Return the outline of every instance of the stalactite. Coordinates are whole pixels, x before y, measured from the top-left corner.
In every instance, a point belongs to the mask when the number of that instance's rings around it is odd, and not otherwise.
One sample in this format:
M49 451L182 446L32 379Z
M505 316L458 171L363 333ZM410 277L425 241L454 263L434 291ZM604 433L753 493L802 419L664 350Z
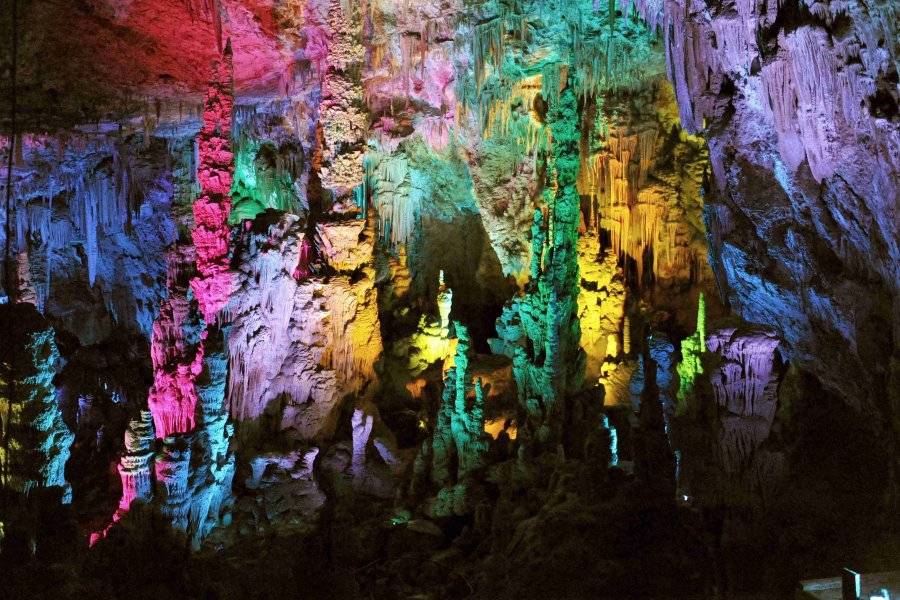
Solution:
M421 202L420 190L412 185L412 175L408 159L404 154L396 153L391 155L374 158L372 195L374 205L378 212L380 222L379 227L382 238L393 245L406 244L412 240L418 221Z
M109 178L96 175L92 177L85 176L75 181L70 211L74 214L79 229L84 237L84 247L86 255L89 285L93 286L96 280L100 249L101 233L110 234L121 231L129 214L125 195L120 193Z
M504 19L496 18L489 21L475 26L472 41L472 48L473 64L476 90L480 91L485 80L486 65L490 64L495 71L500 71L505 50L504 39L506 33Z

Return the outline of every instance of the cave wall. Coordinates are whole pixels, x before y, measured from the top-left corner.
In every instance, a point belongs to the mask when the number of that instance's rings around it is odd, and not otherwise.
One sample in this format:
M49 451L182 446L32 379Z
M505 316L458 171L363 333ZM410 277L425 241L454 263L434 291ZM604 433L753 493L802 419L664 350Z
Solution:
M638 9L650 23L657 25L666 43L668 73L674 85L683 123L691 130L706 129L713 179L705 211L711 243L710 260L729 304L748 320L776 327L791 359L815 374L831 390L871 419L875 432L889 429L896 413L898 314L897 310L898 254L897 187L900 150L897 126L897 22L890 3L836 5L818 2L796 2L777 7L740 2L730 8L678 2L638 3Z
M803 449L821 451L815 404L848 411L880 449L863 453L879 489L890 488L878 461L896 456L898 385L898 230L897 32L891 4L637 2L605 3L576 0L462 1L216 0L88 0L56 11L23 1L23 14L37 26L25 33L19 121L10 182L15 274L2 282L6 299L35 306L56 330L62 358L56 383L73 442L74 507L97 543L141 518L146 504L198 546L228 544L257 532L321 532L366 503L419 534L464 527L471 539L497 526L491 552L539 548L554 514L592 511L590 485L611 497L625 489L629 502L601 509L629 520L628 505L670 511L675 491L705 511L723 510L732 523L794 498L783 487L787 471L804 469ZM512 518L486 506L489 496L509 508L529 485L536 490L513 513L529 523L514 538ZM758 543L751 518L732 527L732 541ZM803 490L823 484L824 471L809 468ZM86 51L115 58L102 64ZM744 321L720 320L731 311Z

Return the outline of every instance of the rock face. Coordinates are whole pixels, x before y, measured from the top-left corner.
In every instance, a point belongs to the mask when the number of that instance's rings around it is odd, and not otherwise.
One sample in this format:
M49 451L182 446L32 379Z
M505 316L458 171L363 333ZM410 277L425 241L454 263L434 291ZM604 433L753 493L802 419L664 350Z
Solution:
M890 2L845 5L805 2L766 8L754 3L738 3L734 10L711 15L696 2L638 2L638 9L649 22L660 25L666 43L668 64L685 127L697 131L707 123L714 194L707 199L706 217L712 242L711 261L728 302L748 320L775 326L791 359L820 378L827 388L867 416L882 439L891 426L879 415L897 402L898 276L900 231L896 217L900 166L900 135L897 124L897 22Z
M778 405L777 393L781 367L776 350L781 342L772 330L757 326L722 326L709 332L705 342L708 351L696 356L702 363L702 370L694 374L694 385L679 392L684 395L685 419L679 418L675 426L675 436L682 441L684 460L680 485L683 492L694 496L699 503L710 505L723 502L731 506L745 506L771 498L774 491L778 489L787 473L787 453L770 439ZM704 420L703 413L710 422L684 429L684 424L688 418Z
M249 240L233 301L226 309L232 324L229 334L229 405L241 435L284 433L301 440L323 439L335 431L340 404L346 395L363 394L372 379L374 364L381 351L374 273L371 263L374 232L368 228L357 239L369 252L354 252L349 263L337 260L334 265L349 267L325 281L315 277L298 282L291 275L300 253L301 239L297 237L296 217L287 216L265 234L254 234Z

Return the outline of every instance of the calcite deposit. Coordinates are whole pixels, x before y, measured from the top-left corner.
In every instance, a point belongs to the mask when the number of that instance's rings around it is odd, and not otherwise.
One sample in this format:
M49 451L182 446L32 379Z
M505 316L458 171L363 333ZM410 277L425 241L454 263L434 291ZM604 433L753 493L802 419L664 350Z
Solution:
M900 489L900 303L898 14L891 1L507 0L12 0L0 16L0 249L0 597L607 598L792 598L800 580L853 570L895 571Z

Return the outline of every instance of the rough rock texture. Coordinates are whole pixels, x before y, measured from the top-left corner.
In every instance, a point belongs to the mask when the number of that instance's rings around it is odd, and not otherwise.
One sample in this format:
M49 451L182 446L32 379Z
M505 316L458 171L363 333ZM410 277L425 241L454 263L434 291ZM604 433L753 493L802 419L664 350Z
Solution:
M235 522L239 532L246 534L269 531L283 534L297 530L308 531L314 527L317 515L327 499L314 479L314 464L319 453L317 446L304 451L299 450L286 454L268 453L255 456L250 461L250 473L243 486L251 493L239 499L235 506Z
M374 364L381 351L381 343L371 253L375 234L368 228L359 237L360 246L369 249L367 262L362 262L366 252L353 253L362 261L326 280L314 277L299 282L291 276L298 259L301 245L295 217L288 215L264 232L252 234L243 252L237 286L232 301L225 310L232 325L228 338L229 366L229 406L241 435L284 432L300 440L323 439L335 431L341 402L349 395L362 395L371 381Z
M13 185L16 202L13 248L27 255L27 276L39 310L57 320L86 345L103 341L117 327L149 337L164 285L166 268L163 249L175 239L175 229L171 215L173 189L178 183L178 176L161 168L168 150L161 140L144 146L139 136L101 132L91 135L77 135L64 139L42 136L30 136L20 139L21 165L13 170Z
M0 404L2 443L0 447L0 484L4 488L27 494L37 489L49 488L57 490L64 502L71 502L71 485L66 481L65 468L74 436L64 421L53 383L60 361L55 332L35 309L32 304L0 305L0 326L5 333L0 356L0 379L3 383Z
M264 596L325 591L333 597L712 597L738 595L744 577L779 598L820 555L848 559L884 554L873 540L892 523L882 501L896 453L888 422L896 420L897 232L896 25L888 3L704 3L692 0L612 0L159 0L20 1L23 50L18 59L19 131L0 154L12 160L11 191L10 262L3 296L34 303L54 327L66 367L51 385L49 369L40 376L54 426L71 420L77 435L69 461L76 521L98 541L91 553L48 570L64 580L88 563L85 597L134 595ZM750 321L717 322L722 301ZM0 131L12 125L6 93L0 101ZM45 567L41 554L22 568ZM218 550L188 555L187 546Z
M666 44L668 63L684 125L696 131L707 124L715 195L708 199L706 214L712 242L712 263L729 303L748 320L775 326L791 359L814 374L832 391L870 419L873 430L892 448L894 435L883 435L892 426L884 416L897 408L898 289L900 256L897 204L900 197L900 128L897 123L897 20L892 3L850 4L793 2L779 7L739 2L734 10L709 13L701 4L669 0L637 3L640 11L650 22L660 24Z

